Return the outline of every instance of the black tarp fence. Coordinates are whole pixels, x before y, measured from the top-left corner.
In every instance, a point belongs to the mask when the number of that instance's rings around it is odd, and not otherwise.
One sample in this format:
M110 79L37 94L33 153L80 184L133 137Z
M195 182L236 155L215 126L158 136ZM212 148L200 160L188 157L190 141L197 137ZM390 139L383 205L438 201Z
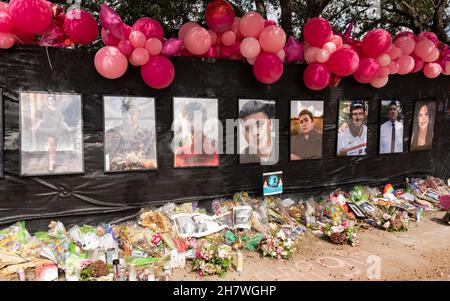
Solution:
M27 220L30 228L44 230L49 220L58 219L69 225L77 223L116 222L128 219L136 215L141 207L159 205L171 201L209 200L242 191L262 194L262 172L283 171L284 190L288 192L315 192L340 187L350 187L356 184L380 185L387 182L402 183L407 176L435 175L444 178L450 177L450 117L449 112L450 76L441 76L435 79L427 79L421 74L402 76L391 76L388 85L380 90L357 83L351 78L344 78L339 87L316 92L306 88L302 80L304 66L296 64L286 65L282 79L274 85L263 85L254 78L251 66L242 62L180 57L172 58L176 71L175 81L169 88L162 90L150 89L142 80L138 68L131 67L121 79L111 80L101 77L94 68L94 55L81 50L74 50L18 46L0 53L0 85L3 90L5 142L4 163L5 178L0 181L0 226L20 220ZM221 155L219 168L173 168L173 155L169 146L172 140L173 97L213 97L219 99L219 120L238 119L238 99L276 99L276 114L280 124L280 162L275 166L239 165L238 155ZM65 92L82 94L83 105L85 174L38 177L21 177L19 162L19 91ZM124 95L155 97L159 169L155 171L105 174L103 154L103 110L102 99L104 95ZM432 99L437 101L437 113L433 150L378 156L379 116L381 99L401 100L404 112L405 146L409 145L409 137L415 100ZM323 160L289 161L290 117L290 100L324 100ZM368 127L368 155L363 157L346 158L336 157L336 146L338 103L340 97L370 100Z

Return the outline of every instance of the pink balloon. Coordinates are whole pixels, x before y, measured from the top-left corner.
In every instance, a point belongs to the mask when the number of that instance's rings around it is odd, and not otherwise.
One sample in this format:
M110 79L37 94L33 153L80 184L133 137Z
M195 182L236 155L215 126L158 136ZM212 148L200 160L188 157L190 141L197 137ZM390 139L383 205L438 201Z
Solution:
M7 12L1 11L0 12L0 32L7 32L5 33L11 32L12 29L14 25L13 21L11 17Z
M330 25L328 21L320 16L315 18L308 19L308 20L304 27L303 33L305 40L309 45L321 48L325 43L329 41L332 36L332 30Z
M102 40L103 42L106 46L116 46L118 45L120 41L113 36L109 31L104 28L102 28L101 33Z
M183 41L184 41L184 37L185 37L187 32L192 28L196 27L200 27L200 25L194 22L188 22L184 24L183 24L179 30L178 34L178 38ZM217 36L216 34L216 38L217 40Z
M433 48L431 53L427 56L423 58L424 62L433 62L437 60L439 58L440 54L439 50L437 48Z
M334 45L335 43L336 49L342 48L341 47L343 46L343 42L341 37L337 35L332 35L331 39L330 37L330 43L331 41Z
M209 28L219 33L224 32L230 29L232 25L234 20L235 14L234 10L231 4L224 0L213 0L208 4L206 9L205 16L206 22Z
M169 86L173 81L175 77L175 70L173 65L171 61L163 56L159 55L150 57L149 62L141 67L141 75L145 83L149 86L155 89L163 89Z
M417 42L421 40L426 39L431 40L429 41L433 42L434 46L437 47L439 43L439 40L436 34L432 32L422 32L417 35L416 40Z
M328 42L326 43L322 46L322 50L323 49L329 52L329 54L333 53L337 49L336 45L332 42Z
M9 4L4 2L0 2L0 11L7 12L8 12L9 8Z
M153 19L148 17L144 17L144 18L139 19L134 23L132 27L132 31L139 31L145 34L146 40L152 38L156 38L160 40L161 41L163 41L164 37L164 31L160 23L157 21Z
M133 57L132 59L132 55L129 55L128 59L130 64L133 66L138 67L140 66L138 63L134 62Z
M233 51L233 55L239 57L239 59L243 59L244 58L241 54L240 48L241 42L235 42L232 46Z
M423 68L423 72L426 77L429 78L435 78L439 76L442 70L441 66L437 63L427 63Z
M130 41L128 40L123 40L119 42L117 46L120 51L126 56L130 56L132 53L134 49L134 48Z
M237 41L241 41L244 38L241 33L239 29L240 17L236 17L235 16L234 21L231 27L231 31L236 35L236 39Z
M97 71L103 76L110 79L115 79L120 77L126 72L128 65L128 60L126 56L122 54L118 48L111 46L107 46L100 49L95 56L94 62Z
M138 31L134 31L132 32L131 33L129 39L134 48L144 48L147 40L145 35L142 32Z
M390 73L389 68L386 66L381 66L379 69L379 70L376 77L379 78L381 78L388 77Z
M277 53L277 55L281 60L283 63L285 62L286 54L284 50L285 49L280 49Z
M10 33L6 33L0 32L0 48L3 49L8 49L12 47L15 43L15 39L13 35Z
M251 65L254 65L256 60L256 56L255 58L247 58L247 62Z
M308 47L304 52L304 58L307 64L313 63L316 62L317 55L318 53L321 49L317 47Z
M328 61L330 54L327 50L321 49L320 48L316 55L316 61L319 63L324 63Z
M381 88L385 86L388 82L389 78L388 76L380 78L375 78L370 84L375 88Z
M293 36L290 36L284 48L284 49L286 56L286 60L289 64L289 62L297 61L302 54L302 50L300 45L301 44L297 42Z
M201 27L192 27L186 34L184 38L184 45L191 54L200 55L204 54L208 51L211 46L211 37L208 31Z
M388 51L388 50L391 45L391 35L386 30L382 29L375 29L368 32L364 37L362 41L362 49L365 54L369 57L375 58L379 56Z
M216 33L212 30L209 29L208 31L211 37L211 44L214 45L216 44L218 37Z
M350 48L341 48L332 53L327 63L327 65L330 71L335 74L342 77L351 75L355 72L359 65L360 60L358 55L354 49Z
M211 47L206 54L206 57L211 58L215 58L219 57L219 55L216 48L215 47Z
M265 28L264 28L259 37L259 41L262 49L267 52L276 53L281 50L285 46L286 42L286 34L282 28L275 25L271 25Z
M221 37L222 44L225 46L229 46L233 45L236 40L236 35L231 31L227 31L223 33Z
M442 74L446 75L450 75L450 61L446 61L442 68Z
M118 13L105 4L100 5L100 11L99 16L102 27L110 32L115 38L119 40L128 39L131 31L126 24L124 24L121 18Z
M431 41L427 39L422 39L416 43L416 45L414 53L415 54L423 59L429 56L432 52L435 47L432 41Z
M383 54L377 58L377 61L379 65L383 67L384 66L388 66L391 61L391 59L389 55L387 54Z
M284 67L282 62L278 56L274 54L270 53L261 53L256 59L253 68L253 72L257 80L265 84L272 84L279 80L282 76Z
M255 58L259 55L261 51L259 42L256 38L252 37L247 37L242 40L240 46L240 51L242 55L243 56L248 59Z
M399 38L394 41L394 45L399 48L402 52L403 54L408 55L412 53L414 51L416 43L414 39L408 36L404 36Z
M155 38L151 38L147 40L146 45L145 47L150 55L155 56L153 55L158 55L161 53L162 49L162 44L160 40Z
M402 54L402 50L401 50L397 47L393 45L392 45L388 51L388 55L390 56L391 60L395 60L396 59Z
M64 30L69 36L74 43L83 45L87 45L95 41L98 35L99 31L97 22L95 18L89 13L83 10L77 9L73 9L67 13L64 23Z
M183 44L184 43L180 40L176 38L171 38L163 42L162 55L167 56L165 57L170 57L178 53L180 50Z
M143 65L147 63L150 57L149 52L144 48L136 48L132 53L131 57L132 57L133 62L139 66ZM157 40L159 41L158 38Z
M391 62L388 66L390 74L396 74L399 70L399 64L395 61L391 61Z
M260 34L264 28L264 20L260 14L256 12L248 12L240 19L239 26L239 30L243 37L253 37L258 38Z
M415 73L421 71L424 65L424 61L419 57L414 54L413 54L411 55L414 60L415 65L411 72L411 73Z
M415 34L413 32L405 31L403 32L401 32L395 35L397 36L394 37L394 41L395 41L401 37L409 37L413 39L415 39Z
M372 58L365 57L360 59L359 65L357 69L353 74L353 78L360 83L370 83L376 78L379 71L380 67L376 60Z
M409 73L413 70L414 66L415 65L414 60L411 56L407 55L402 55L395 61L398 63L399 67L397 74L404 75Z
M45 0L15 0L10 3L8 11L14 22L14 26L21 31L28 33L39 33L45 31L51 24L53 15L49 5Z
M314 90L320 90L324 88L329 85L331 77L331 73L328 68L325 64L314 63L307 66L304 72L303 76L303 80L305 84L309 89Z

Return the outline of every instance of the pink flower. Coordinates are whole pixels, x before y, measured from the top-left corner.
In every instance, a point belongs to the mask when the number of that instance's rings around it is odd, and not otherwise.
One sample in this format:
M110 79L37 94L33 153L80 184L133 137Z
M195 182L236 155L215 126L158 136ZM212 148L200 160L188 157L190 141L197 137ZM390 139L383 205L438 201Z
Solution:
M161 234L156 234L158 235L154 235L151 240L152 244L157 245L162 241L162 237Z
M348 225L347 221L343 221L342 224L343 227L347 227Z
M279 246L276 250L276 253L279 254L282 252L282 248L280 247Z

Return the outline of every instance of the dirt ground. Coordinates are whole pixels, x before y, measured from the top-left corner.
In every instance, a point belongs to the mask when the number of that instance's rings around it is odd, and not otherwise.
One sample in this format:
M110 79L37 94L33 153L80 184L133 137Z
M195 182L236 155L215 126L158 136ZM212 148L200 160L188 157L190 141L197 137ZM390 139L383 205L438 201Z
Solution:
M217 277L200 277L186 269L182 271L176 271L172 280L254 280L258 281L275 280L281 281L296 280L409 280L445 280L450 281L450 225L446 225L441 222L444 212L434 212L426 214L421 223L411 223L409 232L388 232L373 228L367 230L363 229L358 232L359 245L354 247L348 245L342 246L334 245L311 234L302 238L299 249L293 258L288 261L263 258L255 252L244 252L244 270L240 273L232 271L223 278Z

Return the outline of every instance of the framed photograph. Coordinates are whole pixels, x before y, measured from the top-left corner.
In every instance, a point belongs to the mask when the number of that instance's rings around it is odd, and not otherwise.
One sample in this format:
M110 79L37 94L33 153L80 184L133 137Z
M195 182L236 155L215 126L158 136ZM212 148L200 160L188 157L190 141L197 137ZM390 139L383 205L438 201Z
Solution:
M4 177L4 128L3 105L3 96L2 89L0 89L0 136L1 134L0 143L0 179L3 179Z
M124 96L104 96L103 102L104 114L104 150L105 172L118 172L131 171L154 170L158 168L157 157L156 127L155 114L155 100L151 98Z
M372 204L369 202L365 200L362 200L356 203L356 205L364 212L369 215L373 215L375 213L376 209L376 207Z
M251 227L251 222L252 208L249 206L236 206L238 207L233 207L233 220L234 228L237 229L250 229Z
M380 128L379 153L382 154L403 153L404 149L404 141L403 110L401 102L397 100L382 100L380 107Z
M351 203L347 203L347 204L351 210L355 215L358 219L365 219L367 217L356 204Z
M205 98L192 98L176 97L174 100L174 138L172 146L172 150L174 154L174 168L199 167L215 167L219 166L219 137L218 100Z
M221 221L226 214L217 216L211 216L204 214L193 214L179 213L181 214L176 214L171 217L175 224L178 235L183 238L192 237L198 238L212 234L222 230L228 227L227 225L221 223Z
M367 137L368 131L367 122L368 118L369 102L364 100L353 100L341 99L339 102L338 127L337 148L337 156L345 157L352 156L363 156L367 154Z
M250 164L273 165L277 163L279 158L278 154L279 150L278 139L278 123L275 117L275 101L269 100L239 99L239 117L238 146L239 160L240 164Z
M28 92L22 92L20 95L20 141L21 147L20 164L21 176L39 176L63 174L76 174L84 172L84 166L82 104L81 95L75 94Z
M412 133L411 138L410 151L415 152L413 151L431 150L434 133L435 118L436 110L436 101L416 101L415 106L413 120Z
M291 101L290 148L290 160L299 160L322 159L323 127L324 101Z

